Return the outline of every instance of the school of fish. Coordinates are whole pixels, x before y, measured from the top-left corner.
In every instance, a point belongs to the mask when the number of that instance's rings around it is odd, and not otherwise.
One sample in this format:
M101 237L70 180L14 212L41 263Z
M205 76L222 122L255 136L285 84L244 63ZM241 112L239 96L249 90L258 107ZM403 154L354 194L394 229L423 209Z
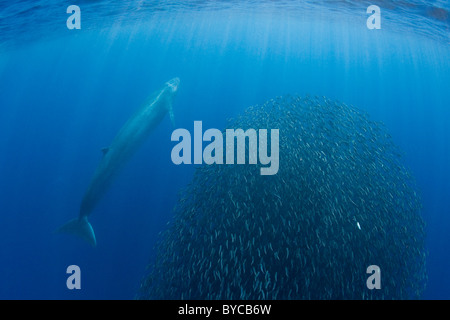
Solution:
M426 285L425 258L425 226L421 214L421 203L414 180L401 161L401 154L382 124L369 119L365 113L351 106L322 97L285 96L268 101L262 105L248 108L241 116L229 121L227 128L279 129L279 172L272 176L259 175L260 165L203 165L196 170L193 180L181 193L172 219L161 236L155 261L150 266L137 295L139 299L419 299ZM381 271L381 290L369 290L365 283L370 275L365 272L369 265L378 265Z

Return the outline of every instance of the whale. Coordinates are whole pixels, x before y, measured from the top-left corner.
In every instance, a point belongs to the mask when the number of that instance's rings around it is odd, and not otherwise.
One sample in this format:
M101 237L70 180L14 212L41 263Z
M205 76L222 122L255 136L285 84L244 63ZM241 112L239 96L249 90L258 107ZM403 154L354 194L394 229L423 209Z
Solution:
M66 233L73 234L82 238L94 247L98 244L92 226L87 219L110 186L119 172L168 113L174 126L173 101L178 89L181 80L177 77L166 82L162 89L151 94L142 107L137 110L127 121L122 127L108 147L102 149L103 156L88 186L82 199L78 217L71 220L56 230L57 233Z

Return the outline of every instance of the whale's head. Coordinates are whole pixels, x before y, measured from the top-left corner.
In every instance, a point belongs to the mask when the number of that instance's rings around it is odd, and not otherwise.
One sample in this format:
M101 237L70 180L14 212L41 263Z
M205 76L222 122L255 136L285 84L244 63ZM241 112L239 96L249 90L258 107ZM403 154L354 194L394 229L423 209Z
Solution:
M180 84L180 79L177 77L174 78L166 82L166 84L172 92L173 93L174 93L178 90L179 82Z

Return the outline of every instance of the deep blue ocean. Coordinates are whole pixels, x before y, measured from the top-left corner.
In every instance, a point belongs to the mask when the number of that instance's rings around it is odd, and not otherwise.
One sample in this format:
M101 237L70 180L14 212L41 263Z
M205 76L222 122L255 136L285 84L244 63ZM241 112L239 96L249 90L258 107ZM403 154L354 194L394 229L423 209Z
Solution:
M373 120L383 122L403 154L403 162L415 179L422 198L422 216L426 224L427 284L422 299L450 299L450 64L450 3L446 1L203 1L40 1L0 1L0 299L134 299L147 268L155 258L155 247L158 235L172 218L179 191L190 184L196 165L174 165L171 160L173 124L166 116L139 150L125 166L89 218L98 241L95 249L75 236L53 233L59 226L78 216L81 199L102 156L101 149L108 146L120 128L149 95L171 78L179 77L181 81L173 106L176 127L193 130L194 121L201 120L204 128L225 128L227 118L235 117L248 107L285 94L326 96L366 111ZM81 7L81 29L68 30L66 9L71 3ZM366 9L371 3L381 7L381 29L368 30ZM66 267L77 264L81 270L81 290L68 290Z

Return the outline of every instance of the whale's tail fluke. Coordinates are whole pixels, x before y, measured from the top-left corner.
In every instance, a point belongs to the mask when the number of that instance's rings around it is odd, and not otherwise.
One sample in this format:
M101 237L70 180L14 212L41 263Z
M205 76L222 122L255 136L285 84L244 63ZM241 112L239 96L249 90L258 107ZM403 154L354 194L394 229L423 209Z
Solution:
M82 238L94 247L96 246L96 240L95 236L94 231L90 223L88 222L87 217L83 217L79 218L73 219L67 223L56 230L57 233L67 233L76 235Z

